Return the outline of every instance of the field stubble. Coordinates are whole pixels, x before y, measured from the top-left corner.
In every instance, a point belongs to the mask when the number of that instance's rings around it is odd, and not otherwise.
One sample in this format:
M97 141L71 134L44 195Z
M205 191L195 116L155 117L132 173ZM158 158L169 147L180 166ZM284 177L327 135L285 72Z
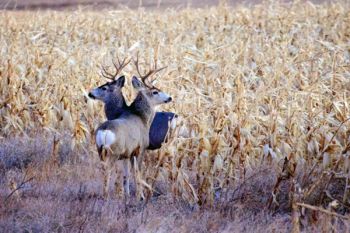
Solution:
M0 230L17 232L20 228L32 231L100 231L177 232L288 231L348 230L350 145L349 117L350 73L350 52L349 48L350 28L349 3L341 2L318 5L297 2L285 5L274 2L249 7L228 7L224 5L207 9L168 10L164 13L126 10L87 12L80 11L68 12L14 12L4 11L0 13L0 101L1 147L0 152L1 184ZM108 65L115 56L134 56L138 52L147 63L157 53L159 66L167 65L156 85L171 95L175 101L161 109L177 112L181 120L170 141L158 152L148 153L144 162L144 181L153 185L156 191L148 203L134 202L126 208L122 199L118 197L105 201L101 200L102 184L100 166L91 136L96 126L104 120L102 105L86 97L88 90L105 82L99 74L101 64ZM129 79L124 93L130 103L133 97ZM123 70L128 79L136 72L132 65Z

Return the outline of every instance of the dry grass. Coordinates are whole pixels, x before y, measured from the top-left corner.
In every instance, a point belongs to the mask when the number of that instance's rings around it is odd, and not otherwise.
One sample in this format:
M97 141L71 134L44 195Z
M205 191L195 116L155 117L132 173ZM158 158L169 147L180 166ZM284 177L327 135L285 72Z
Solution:
M208 9L168 10L164 13L122 10L97 12L0 12L0 140L1 195L0 230L11 231L36 227L33 231L140 231L172 231L176 226L187 232L224 231L290 231L348 230L350 145L349 117L350 85L350 4L345 2L317 5L296 2L292 4L267 3L249 8L241 7L231 8L224 5ZM144 179L150 184L157 173L155 186L161 196L154 196L146 205L136 202L124 212L125 207L121 198L104 201L100 200L102 181L96 152L91 140L91 133L104 118L101 105L85 97L88 90L104 82L98 75L101 64L109 64L113 56L134 56L139 51L148 62L156 52L161 65L169 66L156 85L173 96L174 103L163 108L177 113L183 118L172 140L158 152L149 154L144 164L145 170ZM131 65L123 71L129 77L136 72ZM128 84L125 93L130 102L134 96ZM48 135L31 141L27 138L37 134ZM21 186L21 181L34 177ZM6 199L17 187L21 188ZM58 141L54 150L54 136Z

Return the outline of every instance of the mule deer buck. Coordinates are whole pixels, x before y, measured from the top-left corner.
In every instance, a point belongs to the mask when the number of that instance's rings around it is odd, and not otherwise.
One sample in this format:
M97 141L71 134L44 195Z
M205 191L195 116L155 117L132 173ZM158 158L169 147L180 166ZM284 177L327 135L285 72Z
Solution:
M126 103L125 99L122 93L122 89L125 83L125 76L121 76L117 79L116 79L121 70L128 64L129 64L130 60L126 62L126 57L122 62L118 57L118 66L114 61L113 64L116 70L114 74L109 73L103 66L102 69L102 76L106 78L111 80L111 81L91 90L88 95L90 98L99 100L103 102L104 106L105 114L108 120L113 120L118 118L124 113L130 111L129 107ZM150 128L149 137L149 143L148 150L153 150L161 148L162 143L166 141L166 138L169 131L169 125L173 129L175 128L177 115L171 112L156 112L155 116Z
M122 113L119 118L113 120L109 120L100 125L96 131L95 139L99 155L101 160L105 161L104 168L105 175L104 182L104 197L108 198L108 190L111 170L115 167L114 165L117 160L123 160L124 166L124 193L128 196L130 195L129 182L129 159L131 162L136 184L137 187L136 166L140 169L145 149L149 146L149 134L150 126L155 115L155 106L169 102L173 99L165 93L153 86L146 83L147 79L152 75L161 70L162 69L154 69L149 71L146 75L142 76L140 74L141 81L134 76L132 79L132 85L138 92L136 97L126 112ZM135 64L140 75L138 65L138 58Z
M110 81L94 89L89 92L88 96L93 99L98 99L104 103L104 109L108 120L112 120L117 118L125 112L129 110L122 92L122 88L124 87L125 81L125 76L120 76L117 80L116 78L123 68L129 64L131 60L127 61L125 57L121 62L118 57L118 66L114 61L113 64L116 70L114 74L108 73L104 67L102 67L102 76L112 81Z

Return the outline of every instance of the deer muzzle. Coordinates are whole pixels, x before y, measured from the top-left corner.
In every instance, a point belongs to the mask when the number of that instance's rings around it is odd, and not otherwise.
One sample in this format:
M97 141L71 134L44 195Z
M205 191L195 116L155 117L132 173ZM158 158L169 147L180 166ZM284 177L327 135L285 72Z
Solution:
M168 99L164 101L164 103L168 103L172 101L172 98L170 96Z
M96 98L91 92L89 92L88 96L93 99L97 99Z

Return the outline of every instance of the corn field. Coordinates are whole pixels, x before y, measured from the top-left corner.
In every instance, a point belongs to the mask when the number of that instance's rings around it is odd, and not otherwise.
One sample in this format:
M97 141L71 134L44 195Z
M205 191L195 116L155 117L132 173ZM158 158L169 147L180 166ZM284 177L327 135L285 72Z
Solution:
M89 164L92 174L99 173L98 157L93 138L94 131L105 119L102 103L88 98L88 91L106 82L101 75L101 66L110 66L116 57L134 57L139 54L145 67L157 55L158 65L168 67L159 74L155 85L172 96L174 101L159 110L176 112L179 116L176 130L169 135L169 139L158 152L148 152L143 164L145 171L143 177L146 187L164 186L165 193L187 205L219 210L238 201L246 203L256 195L263 196L258 208L287 213L290 231L297 232L304 230L349 231L350 181L350 6L348 1L318 4L296 1L292 3L266 2L249 7L243 6L230 7L224 4L211 8L156 11L133 10L67 11L0 11L0 143L4 145L11 137L24 142L34 135L56 135L45 140L48 155L56 154L67 145L77 159L72 165L42 165L40 175L34 166L28 167L40 183L53 176L52 169L61 174L65 172L71 177L79 163ZM131 63L122 71L128 80L123 92L129 104L135 95L131 85L131 78L137 72ZM240 193L256 175L265 187L248 190L245 198ZM14 189L7 181L0 200L5 201L6 196ZM82 182L89 182L90 178L84 177Z

